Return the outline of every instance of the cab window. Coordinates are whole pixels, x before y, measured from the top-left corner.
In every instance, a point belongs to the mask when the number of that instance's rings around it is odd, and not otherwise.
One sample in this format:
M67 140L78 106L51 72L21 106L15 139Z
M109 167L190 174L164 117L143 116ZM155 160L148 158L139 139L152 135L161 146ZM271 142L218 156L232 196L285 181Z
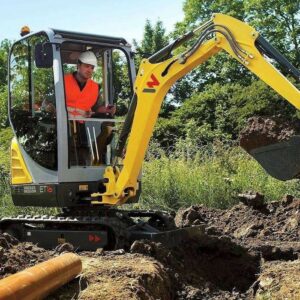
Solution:
M55 101L55 96L53 72L52 68L36 68L34 53L35 47L38 43L44 43L49 42L46 34L41 33L22 40L14 44L11 53L10 57L9 92L10 108L9 112L11 121L19 143L29 156L38 164L48 169L57 170L57 131Z

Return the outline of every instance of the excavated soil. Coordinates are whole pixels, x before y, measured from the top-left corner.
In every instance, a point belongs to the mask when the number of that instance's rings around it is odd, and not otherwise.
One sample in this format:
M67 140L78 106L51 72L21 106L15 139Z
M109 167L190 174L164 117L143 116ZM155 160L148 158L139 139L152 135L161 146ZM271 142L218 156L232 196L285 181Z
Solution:
M13 237L5 233L0 235L0 279L7 276L15 273L24 269L24 268L33 266L39 263L51 258L53 251L47 251L34 245L30 243L20 243Z
M240 195L240 203L227 210L208 208L201 205L179 210L175 218L177 227L202 226L205 233L199 237L186 240L170 250L161 244L148 241L135 241L128 253L121 249L113 251L104 251L100 248L95 252L79 252L83 262L83 270L82 275L46 299L184 299L300 299L300 240L300 199L296 199L291 196L285 196L282 200L264 204L263 195L256 193ZM71 245L64 245L54 251L47 251L27 243L19 243L7 235L0 235L0 244L1 277L5 276L49 258L62 252L72 250Z
M253 117L248 119L246 126L244 128L240 133L239 138L240 146L248 152L253 149L287 140L292 136L300 133L300 121L288 121L277 118Z

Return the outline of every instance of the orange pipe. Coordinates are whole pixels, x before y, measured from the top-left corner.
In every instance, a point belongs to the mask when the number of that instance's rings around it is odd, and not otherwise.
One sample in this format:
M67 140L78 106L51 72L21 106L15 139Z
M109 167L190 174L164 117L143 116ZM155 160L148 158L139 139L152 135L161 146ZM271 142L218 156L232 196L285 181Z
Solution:
M42 299L58 288L75 278L82 270L82 264L80 258L75 254L71 253L67 253L57 257L36 265L36 266L29 268L0 280L0 300L29 300Z

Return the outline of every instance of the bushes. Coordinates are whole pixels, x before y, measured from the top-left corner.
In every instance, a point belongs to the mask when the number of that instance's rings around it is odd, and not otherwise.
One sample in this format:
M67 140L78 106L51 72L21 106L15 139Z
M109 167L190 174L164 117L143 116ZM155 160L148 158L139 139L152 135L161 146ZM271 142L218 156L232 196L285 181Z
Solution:
M0 196L1 210L3 209L3 205L4 207L8 202L10 198L9 193L9 147L12 136L12 132L10 128L6 128L4 129L0 129Z
M192 129L194 139L203 145L210 143L217 139L226 142L237 139L239 133L248 118L255 115L267 116L280 115L284 118L289 119L297 118L295 108L276 93L261 81L255 80L249 86L245 86L235 83L230 83L222 85L218 83L211 85L207 85L205 89L200 93L196 93L185 101L178 109L171 113L170 118L160 118L157 125L154 134L155 139L159 140L161 147L174 146L174 142L179 137L185 139Z
M6 128L4 129L0 129L0 173L1 179L8 176L9 168L9 150L10 144L12 137L12 132L10 128Z

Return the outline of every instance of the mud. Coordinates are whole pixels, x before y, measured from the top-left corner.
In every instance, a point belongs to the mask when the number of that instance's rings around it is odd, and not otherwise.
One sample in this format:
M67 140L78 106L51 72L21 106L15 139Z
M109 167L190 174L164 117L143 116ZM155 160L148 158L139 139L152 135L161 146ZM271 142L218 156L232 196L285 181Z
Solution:
M252 117L248 119L247 123L244 129L240 132L239 139L240 146L248 152L253 149L265 146L287 140L292 136L300 133L300 121L287 121L277 117L277 118Z
M48 300L61 299L204 299L284 299L298 299L300 295L300 241L300 200L288 195L279 201L264 203L264 196L257 193L240 194L241 202L230 209L224 210L209 208L199 205L180 210L177 214L175 220L178 227L201 225L205 227L205 234L197 239L189 239L169 250L163 244L147 241L135 241L128 253L122 249L112 251L98 250L94 252L79 252L83 262L83 270L82 275L47 298ZM29 243L21 243L7 235L0 235L0 251L1 277L6 276L65 251L73 251L72 245L65 244L52 251L47 251Z

